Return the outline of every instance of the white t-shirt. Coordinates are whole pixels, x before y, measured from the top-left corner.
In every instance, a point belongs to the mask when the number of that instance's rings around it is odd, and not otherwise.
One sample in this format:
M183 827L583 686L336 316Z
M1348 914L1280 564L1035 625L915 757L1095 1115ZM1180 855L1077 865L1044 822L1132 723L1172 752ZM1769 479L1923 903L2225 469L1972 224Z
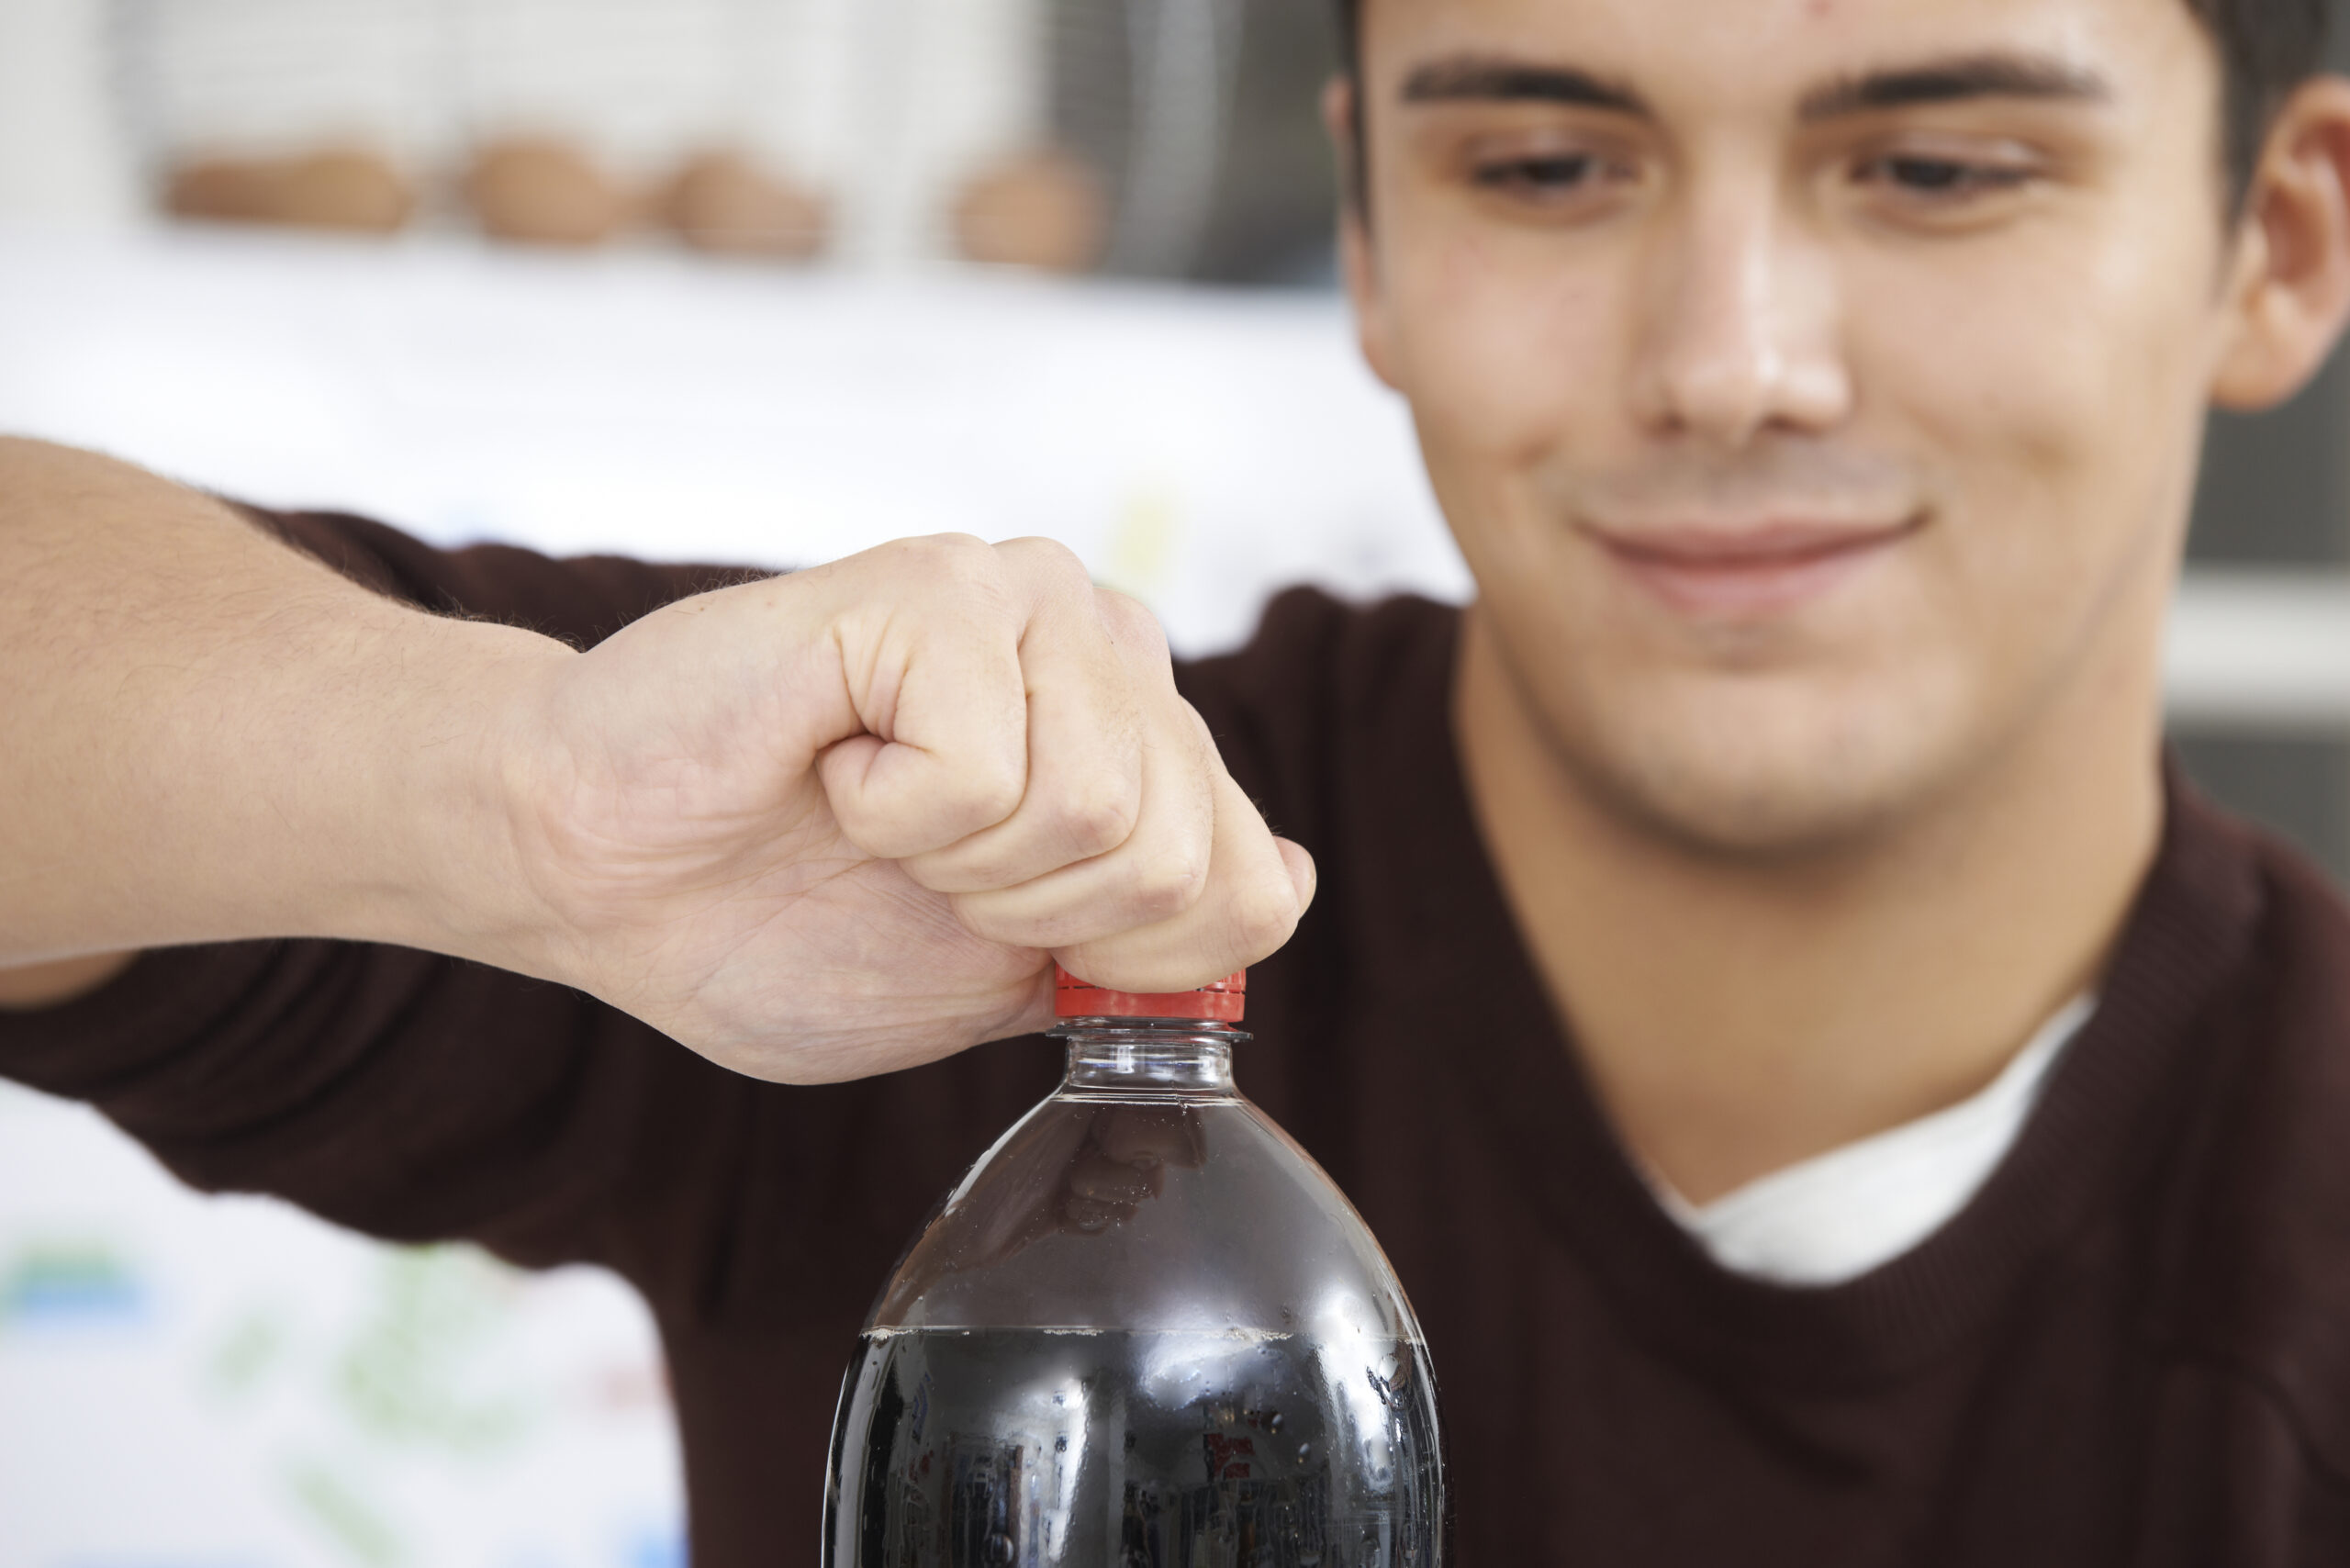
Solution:
M1662 1206L1725 1268L1751 1277L1791 1285L1830 1285L1857 1277L1921 1243L1968 1203L2019 1137L2054 1061L2095 1009L2095 997L2084 994L2050 1019L1992 1083L1970 1098L1930 1115L1764 1175L1702 1206L1690 1204L1652 1174L1649 1179Z

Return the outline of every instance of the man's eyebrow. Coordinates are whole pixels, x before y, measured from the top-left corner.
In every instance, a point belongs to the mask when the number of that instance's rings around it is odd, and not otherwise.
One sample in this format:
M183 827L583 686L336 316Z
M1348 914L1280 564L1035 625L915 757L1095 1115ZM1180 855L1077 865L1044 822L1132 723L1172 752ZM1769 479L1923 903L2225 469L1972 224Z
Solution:
M1431 62L1415 68L1404 80L1400 95L1404 101L1426 102L1469 100L1494 102L1543 102L1601 108L1646 118L1650 112L1646 104L1629 88L1572 67L1538 64L1505 58L1461 56Z
M1806 95L1797 108L1800 121L1812 123L1868 112L1986 98L2013 98L2099 102L2112 96L2108 81L2090 71L2054 57L1998 52L1964 56L1868 73L1834 81Z

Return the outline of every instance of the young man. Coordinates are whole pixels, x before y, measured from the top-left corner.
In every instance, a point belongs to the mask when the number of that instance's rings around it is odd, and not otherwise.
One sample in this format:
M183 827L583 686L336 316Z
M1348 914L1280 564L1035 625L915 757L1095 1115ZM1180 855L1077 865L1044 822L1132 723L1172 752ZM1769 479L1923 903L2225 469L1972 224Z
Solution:
M444 554L349 518L263 519L334 575L210 503L79 454L1 452L2 953L20 961L0 1069L97 1103L200 1186L269 1188L378 1235L475 1237L523 1261L602 1260L646 1292L671 1356L701 1562L809 1561L827 1418L850 1337L895 1248L963 1163L1051 1079L1035 1042L935 1059L1041 1021L1047 949L1105 984L1173 987L1255 959L1246 1083L1356 1198L1414 1294L1441 1374L1463 1562L2316 1563L2350 1553L2350 922L2315 874L2167 783L2159 765L2158 645L2207 405L2274 402L2314 368L2350 307L2350 84L2315 78L2316 6L2271 0L1362 0L1355 68L1326 106L1357 155L1346 254L1367 354L1412 403L1435 485L1481 585L1472 609L1279 600L1248 650L1174 672L1147 622L1046 545L927 541L677 601L709 575L487 549Z

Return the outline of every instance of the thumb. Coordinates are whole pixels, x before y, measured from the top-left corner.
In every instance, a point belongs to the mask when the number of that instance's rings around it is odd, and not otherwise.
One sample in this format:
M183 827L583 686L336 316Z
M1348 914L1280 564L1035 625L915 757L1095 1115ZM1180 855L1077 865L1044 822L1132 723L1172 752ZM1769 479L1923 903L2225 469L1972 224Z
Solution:
M1274 841L1296 893L1298 913L1300 916L1310 907L1318 886L1318 872L1312 856L1301 846L1285 838L1277 837Z

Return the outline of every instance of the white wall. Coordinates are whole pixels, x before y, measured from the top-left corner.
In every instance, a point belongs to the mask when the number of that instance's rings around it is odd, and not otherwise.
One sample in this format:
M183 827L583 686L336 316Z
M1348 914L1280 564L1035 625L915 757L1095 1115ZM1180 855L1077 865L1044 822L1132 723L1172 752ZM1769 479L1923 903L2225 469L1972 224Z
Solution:
M129 148L113 115L107 91L106 0L0 0L0 218L81 226L115 227L135 220L142 206Z

